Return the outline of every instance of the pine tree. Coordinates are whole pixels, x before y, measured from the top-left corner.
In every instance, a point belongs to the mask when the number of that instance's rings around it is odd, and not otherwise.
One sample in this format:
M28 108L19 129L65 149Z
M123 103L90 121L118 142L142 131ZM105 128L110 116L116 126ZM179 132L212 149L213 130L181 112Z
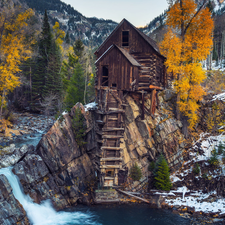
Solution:
M155 185L157 189L168 191L171 189L172 185L171 181L170 180L170 176L169 167L165 158L164 158L162 154L159 161L156 169L155 178L154 176L155 181Z
M69 110L78 102L83 103L84 82L84 73L81 64L77 63L75 67L74 72L68 84L68 87L66 91L66 97L65 102L67 110Z
M66 44L70 44L71 43L69 35L69 34L68 30L65 37L65 40Z
M76 142L77 143L79 147L82 147L86 143L84 139L85 136L86 126L84 115L82 113L80 108L77 108L75 111L74 115L72 119L72 127L73 129Z
M47 10L45 12L43 22L41 35L38 43L39 55L36 62L36 67L34 71L32 83L33 84L32 91L33 95L33 99L43 102L45 98L49 98L51 96L58 96L58 101L62 96L62 78L60 73L61 65L61 52L60 47L58 43L61 39L64 33L59 29L59 25L57 24L53 27L54 29L55 38L53 34L48 20Z
M79 39L75 42L75 43L73 47L75 55L79 57L80 58L81 58L84 50L84 46L82 41Z
M38 98L42 101L47 93L46 92L47 89L46 84L47 70L51 48L52 47L53 37L51 31L50 25L48 21L48 17L46 9L45 11L42 28L41 36L39 40L39 55L37 59L36 65L35 72L33 75L33 79L32 81L33 85L32 90L33 88L33 97L35 98L40 97Z

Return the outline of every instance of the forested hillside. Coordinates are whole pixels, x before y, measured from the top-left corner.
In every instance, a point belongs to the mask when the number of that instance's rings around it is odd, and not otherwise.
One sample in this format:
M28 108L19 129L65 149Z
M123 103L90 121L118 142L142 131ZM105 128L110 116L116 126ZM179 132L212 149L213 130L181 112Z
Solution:
M59 0L50 0L52 1L44 0L37 1L33 0L24 0L29 7L35 10L38 14L43 15L45 10L47 10L49 18L51 24L54 24L56 21L59 22L61 28L66 32L68 31L69 37L74 41L78 39L81 39L85 45L90 45L95 47L100 45L105 39L112 31L117 25L117 23L111 20L99 19L95 17L91 18L86 17L69 5Z

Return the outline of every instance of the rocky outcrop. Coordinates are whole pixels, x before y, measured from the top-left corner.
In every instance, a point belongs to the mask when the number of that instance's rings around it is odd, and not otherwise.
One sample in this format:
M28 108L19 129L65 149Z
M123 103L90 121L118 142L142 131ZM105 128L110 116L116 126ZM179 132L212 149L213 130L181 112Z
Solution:
M22 206L15 198L12 192L12 189L7 179L4 175L0 175L0 220L0 224L4 225L13 224L24 225L28 225L30 224L25 212Z
M125 125L124 140L122 140L121 146L123 149L123 154L124 166L127 166L129 169L136 161L142 169L144 176L148 176L148 170L149 162L155 160L160 153L164 154L172 171L180 167L183 161L183 152L185 147L183 134L181 133L182 123L173 118L173 113L167 108L170 108L166 100L170 98L168 93L161 93L158 99L158 107L154 115L150 115L151 99L150 94L145 95L145 115L143 121L141 118L141 114L142 102L138 101L131 95L126 96L124 99L127 105L124 116L125 118Z
M14 144L9 145L11 146L5 148L1 150L1 154L2 156L0 158L0 169L3 168L15 165L15 164L23 158L27 152L31 152L34 151L34 146L30 145L23 145L22 147L18 148L16 148Z
M76 204L78 200L82 202L83 197L85 202L86 201L90 184L94 179L94 170L90 159L87 153L86 149L90 149L94 147L93 140L86 146L80 146L76 143L73 127L73 123L72 119L75 114L75 108L80 108L85 115L84 107L80 104L77 104L71 112L62 116L62 118L58 119L52 127L43 137L37 146L36 151L31 154L27 154L26 157L14 166L13 172L18 176L26 194L29 194L32 199L39 204L43 200L47 199L51 200L56 209L62 209L70 206ZM86 126L87 128L86 132L93 134L91 124L89 121L87 112L86 119Z

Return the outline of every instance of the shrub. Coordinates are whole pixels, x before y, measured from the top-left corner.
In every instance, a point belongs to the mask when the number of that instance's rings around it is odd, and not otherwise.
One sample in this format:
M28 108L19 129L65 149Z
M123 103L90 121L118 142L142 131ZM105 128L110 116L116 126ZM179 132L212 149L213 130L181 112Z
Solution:
M152 161L149 163L148 170L152 172L154 171L156 166L154 161Z
M210 164L210 165L214 166L218 166L219 165L218 154L216 150L215 149L212 151L212 155L208 161Z
M223 154L225 150L225 148L224 143L223 145L220 141L218 148L217 149L218 154Z
M139 181L140 180L142 176L142 172L140 168L137 164L136 162L132 168L131 166L130 173L130 177L135 181Z
M166 160L163 155L160 155L159 159L157 161L157 166L154 179L155 179L155 187L158 189L168 191L171 189L172 185L171 181L170 180L170 176L169 167Z
M198 174L200 173L200 167L198 163L196 163L193 169L193 173Z
M75 138L76 141L79 147L81 147L87 143L84 140L86 128L85 119L79 108L78 107L75 111L75 113L72 119L72 127L74 132Z
M205 172L202 176L202 178L206 179L207 181L208 177L207 172L206 174Z

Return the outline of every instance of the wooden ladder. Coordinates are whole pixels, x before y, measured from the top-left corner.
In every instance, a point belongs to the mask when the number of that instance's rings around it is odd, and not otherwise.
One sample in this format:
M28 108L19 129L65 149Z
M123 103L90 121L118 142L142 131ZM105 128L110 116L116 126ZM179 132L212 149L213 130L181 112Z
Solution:
M103 121L103 125L99 133L102 145L101 148L100 169L101 173L101 186L107 187L111 187L118 186L118 173L122 166L122 160L120 144L121 143L120 139L124 137L123 118L123 113L125 112L123 109L122 99L123 95L122 91L111 89L106 89L102 95L103 97L100 102L102 103L101 107L101 111L98 113L101 117L101 121Z

